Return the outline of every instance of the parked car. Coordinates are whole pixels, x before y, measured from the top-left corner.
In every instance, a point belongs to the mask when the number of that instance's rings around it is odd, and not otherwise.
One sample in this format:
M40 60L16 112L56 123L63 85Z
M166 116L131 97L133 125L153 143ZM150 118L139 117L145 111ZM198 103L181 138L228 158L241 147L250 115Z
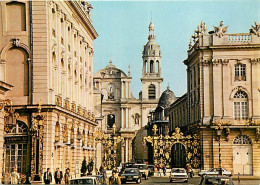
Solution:
M70 180L70 184L89 184L96 185L100 185L99 181L98 181L97 177L90 176L87 176L83 177L77 178Z
M142 177L144 177L146 181L148 178L148 166L145 164L136 164L135 163L134 168L138 168L142 175Z
M232 181L231 177L223 176L212 176L204 175L201 180L200 184L198 185L234 185L233 181Z
M97 177L97 181L98 180L100 185L107 185L107 184L103 175L93 175L93 177Z
M126 168L122 174L121 176L121 180L122 184L125 184L127 182L133 182L133 181L137 183L138 184L142 183L141 182L142 175L140 171L136 168Z
M152 165L148 165L148 176L150 176L154 174L154 166Z
M173 168L171 169L170 178L170 182L188 182L188 175L185 169L183 168Z
M220 169L222 171L222 175L231 176L232 176L231 171L226 170L223 168L213 168L207 171L203 171L199 172L199 176L208 175L219 175Z

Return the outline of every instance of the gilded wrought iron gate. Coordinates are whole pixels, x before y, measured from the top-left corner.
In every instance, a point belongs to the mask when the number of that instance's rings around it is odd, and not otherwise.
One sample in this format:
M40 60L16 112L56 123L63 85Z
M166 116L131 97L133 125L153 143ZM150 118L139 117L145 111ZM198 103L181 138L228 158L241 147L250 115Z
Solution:
M194 168L199 168L200 166L200 142L198 137L195 133L192 137L191 135L184 136L182 132L180 132L180 128L175 128L175 132L171 136L167 135L165 136L161 135L157 135L157 125L154 125L152 131L153 129L154 134L151 136L144 137L143 140L144 144L150 143L152 145L153 149L153 159L154 165L159 165L161 166L166 165L167 168L171 168L173 158L171 154L171 150L174 144L180 143L181 145L182 143L185 148L186 158L186 164L188 163Z

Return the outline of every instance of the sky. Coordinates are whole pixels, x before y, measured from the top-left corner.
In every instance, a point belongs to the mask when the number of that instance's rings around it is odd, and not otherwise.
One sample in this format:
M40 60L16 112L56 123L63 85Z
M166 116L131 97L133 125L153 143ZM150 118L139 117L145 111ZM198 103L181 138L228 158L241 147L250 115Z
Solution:
M94 73L108 65L110 58L117 68L121 69L127 74L129 65L131 66L132 86L133 95L138 99L138 94L142 88L140 79L142 75L142 69L143 63L142 56L143 46L148 42L148 28L151 18L155 26L156 43L160 45L162 57L161 62L162 76L164 79L162 87L162 92L169 86L176 96L181 96L187 91L186 74L186 67L183 62L187 57L187 52L189 41L197 26L202 20L207 24L208 31L213 30L213 26L218 26L220 21L224 20L224 25L229 26L227 33L248 33L252 25L254 25L254 21L260 22L260 0L230 1L197 1L192 1L91 1L93 8L91 15L94 27L100 36L94 42Z

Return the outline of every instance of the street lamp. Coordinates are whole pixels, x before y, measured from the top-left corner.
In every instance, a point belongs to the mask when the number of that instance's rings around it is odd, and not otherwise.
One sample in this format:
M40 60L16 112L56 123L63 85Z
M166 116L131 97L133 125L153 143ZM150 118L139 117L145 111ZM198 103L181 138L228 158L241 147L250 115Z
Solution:
M219 175L222 175L221 162L221 156L220 141L222 132L222 128L219 126L216 131L217 133L219 145Z
M31 172L32 173L33 181L40 181L41 179L42 172L40 171L42 170L41 165L43 164L41 164L43 152L42 148L43 146L43 131L44 115L41 115L41 106L42 104L40 100L38 107L38 112L37 116L33 117L32 126L30 130L32 137L32 151L33 155L32 156L32 160L34 165Z

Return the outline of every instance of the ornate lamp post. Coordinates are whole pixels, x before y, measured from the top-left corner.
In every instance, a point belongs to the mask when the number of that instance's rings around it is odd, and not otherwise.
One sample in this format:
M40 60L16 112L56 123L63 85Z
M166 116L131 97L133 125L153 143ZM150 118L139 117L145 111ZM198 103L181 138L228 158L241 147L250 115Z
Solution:
M217 133L218 138L217 136L219 144L219 174L222 175L221 162L221 147L220 140L222 132L222 127L220 126L219 125L216 131Z
M38 107L38 112L37 116L33 117L32 125L30 131L32 139L32 155L31 170L31 174L33 181L41 181L42 171L43 150L43 131L44 115L41 115L41 102L40 100Z

